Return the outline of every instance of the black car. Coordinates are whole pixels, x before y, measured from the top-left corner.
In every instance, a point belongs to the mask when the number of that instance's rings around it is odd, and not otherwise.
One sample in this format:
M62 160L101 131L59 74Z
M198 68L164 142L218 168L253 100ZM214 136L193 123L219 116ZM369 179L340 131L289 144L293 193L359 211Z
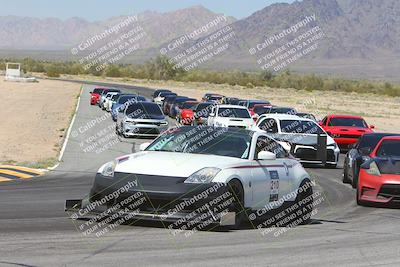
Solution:
M276 114L282 114L297 115L298 113L296 109L288 107L272 107L265 113Z
M157 97L160 93L165 92L172 92L170 90L166 89L157 89L159 90L155 90L152 96L153 98L153 99Z
M165 115L169 115L169 110L170 112L171 104L176 100L174 99L181 98L189 98L185 96L169 95L171 96L166 96L164 99L163 106L162 104L162 109Z
M183 97L178 97L174 99L175 100L171 102L170 107L168 114L171 118L176 118L176 117L178 114L178 109L177 105L181 103L183 103L189 101L197 101L197 100L193 98Z
M369 134L365 134L361 136L357 143L353 145L346 155L344 162L343 183L347 183L351 184L355 189L357 185L360 167L363 163L370 159L370 154L374 149L381 139L386 136L396 136L400 135L400 134L386 133L371 133Z
M208 118L213 106L217 105L213 102L201 102L195 107L194 112L194 118L192 124L195 125L201 125L206 124L207 118Z

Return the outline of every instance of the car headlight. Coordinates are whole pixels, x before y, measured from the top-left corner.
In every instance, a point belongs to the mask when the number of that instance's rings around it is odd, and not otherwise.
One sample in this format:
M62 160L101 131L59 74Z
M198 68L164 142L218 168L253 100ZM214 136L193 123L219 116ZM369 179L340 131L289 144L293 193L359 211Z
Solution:
M332 144L326 147L330 148L333 148L335 151L338 147L339 146L335 143L333 144Z
M380 176L381 176L381 174L377 165L376 162L375 163L374 161L370 163L370 168L366 170L367 173L371 175Z
M185 183L208 183L212 181L212 180L221 170L220 168L212 167L206 167L208 168L203 168L189 176L184 182Z
M116 162L114 161L110 161L112 162L109 162L105 164L101 173L103 176L110 177L114 177L114 171L116 166Z

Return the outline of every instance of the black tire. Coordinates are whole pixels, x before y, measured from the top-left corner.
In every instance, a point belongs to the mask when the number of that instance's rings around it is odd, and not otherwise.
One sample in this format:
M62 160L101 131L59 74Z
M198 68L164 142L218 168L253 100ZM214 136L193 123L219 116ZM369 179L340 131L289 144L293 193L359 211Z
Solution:
M312 223L311 222L311 217L313 209L313 190L311 182L312 181L306 180L301 183L295 203L298 205L298 209L294 210L297 211L301 211L301 216L303 225Z
M343 174L343 183L350 183L350 181L348 175L348 168L346 167L344 167Z
M356 201L357 205L362 206L364 206L363 200L362 202L359 198L360 194L360 192L359 188L357 185L356 196Z
M354 166L353 171L352 187L355 189L358 188L359 171L357 166Z
M230 208L229 211L234 212L235 212L235 224L229 227L229 229L237 230L240 229L240 228L246 217L246 213L244 207L244 192L243 187L240 181L235 179L228 183L228 189L234 198L235 199Z

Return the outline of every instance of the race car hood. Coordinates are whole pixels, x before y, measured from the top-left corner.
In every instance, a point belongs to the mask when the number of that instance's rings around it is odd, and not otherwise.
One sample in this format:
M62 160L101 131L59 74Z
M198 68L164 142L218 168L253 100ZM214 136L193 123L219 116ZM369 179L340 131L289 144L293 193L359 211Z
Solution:
M248 160L222 156L180 153L153 151L145 151L133 154L117 159L117 165L115 169L115 172L161 176L182 177L187 177L199 170L206 167L214 167L223 168L242 163L244 163Z
M289 142L293 144L300 145L311 145L309 146L317 145L318 141L318 137L317 135L305 134L275 134L271 136L278 141ZM327 137L327 145L333 145L335 142L332 137L328 136Z

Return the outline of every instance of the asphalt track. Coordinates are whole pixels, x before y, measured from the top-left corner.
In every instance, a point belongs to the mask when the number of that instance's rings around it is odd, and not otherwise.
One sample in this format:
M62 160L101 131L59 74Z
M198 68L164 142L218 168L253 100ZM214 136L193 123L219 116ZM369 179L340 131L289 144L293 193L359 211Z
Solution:
M110 117L84 130L88 122L105 114L96 106L89 106L89 91L93 86L85 85L81 98L80 105L63 158L63 162L56 169L45 176L23 181L4 182L0 184L0 266L200 266L379 266L400 266L400 215L398 209L383 209L359 207L355 204L355 192L347 185L341 183L341 169L307 168L317 183L316 188L323 198L311 225L299 226L279 235L270 234L262 235L261 231L250 226L242 230L226 231L197 232L187 238L181 234L173 236L171 231L156 223L141 223L133 225L123 225L102 236L89 235L85 236L76 228L75 221L71 220L63 210L65 199L81 198L87 194L93 180L95 172L100 165L120 155L130 153L147 140L122 139L109 148L101 146L88 148L87 140L101 131L109 133L113 124ZM134 90L149 98L151 89L124 86L127 91Z

